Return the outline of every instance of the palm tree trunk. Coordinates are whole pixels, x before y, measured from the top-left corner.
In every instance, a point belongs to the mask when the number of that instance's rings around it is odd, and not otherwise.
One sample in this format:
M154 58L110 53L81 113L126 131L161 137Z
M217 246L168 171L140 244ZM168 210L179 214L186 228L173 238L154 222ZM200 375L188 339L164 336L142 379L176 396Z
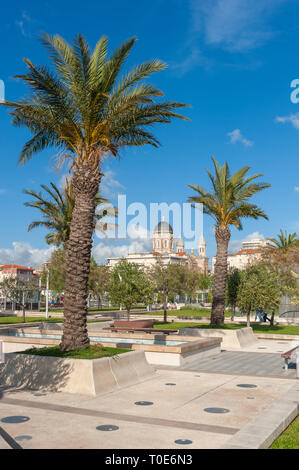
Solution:
M94 202L98 189L101 178L101 174L98 168L96 169L90 167L88 163L85 163L75 169L72 180L75 199L75 205L73 210L69 240L65 243L66 261L66 277L65 288L63 334L60 348L63 350L84 349L89 347L89 339L87 329L87 313L88 281L90 269L90 263L92 243L92 238L94 227L94 215L95 211Z
M213 297L212 307L211 318L210 324L216 326L224 324L225 299L226 293L227 271L227 255L228 245L230 238L230 230L228 226L217 226L215 232L216 241L217 245L217 250L214 276Z

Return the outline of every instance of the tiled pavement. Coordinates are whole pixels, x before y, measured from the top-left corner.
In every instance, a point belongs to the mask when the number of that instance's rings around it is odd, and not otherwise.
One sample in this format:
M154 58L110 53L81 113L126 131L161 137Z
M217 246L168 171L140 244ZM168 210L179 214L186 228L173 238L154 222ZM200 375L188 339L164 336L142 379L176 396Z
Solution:
M296 375L296 369L293 363L289 364L289 370L284 370L284 361L279 354L271 353L261 353L233 351L222 351L220 355L199 361L194 366L194 364L184 367L185 369L221 373L252 375L264 376L295 377Z

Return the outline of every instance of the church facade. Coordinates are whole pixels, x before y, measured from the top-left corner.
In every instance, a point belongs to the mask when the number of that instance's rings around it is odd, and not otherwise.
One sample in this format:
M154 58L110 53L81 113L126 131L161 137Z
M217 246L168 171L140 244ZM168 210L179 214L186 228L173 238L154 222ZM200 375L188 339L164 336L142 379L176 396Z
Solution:
M130 253L124 258L129 262L138 264L141 268L149 268L156 263L158 256L164 264L178 264L187 265L193 268L198 269L204 274L208 274L208 267L209 259L206 254L206 243L204 237L201 235L198 242L198 255L194 254L192 249L190 254L184 247L184 243L181 237L175 240L172 227L169 223L162 219L155 228L152 238L152 251L147 253ZM122 258L108 258L107 263L109 267L114 267Z

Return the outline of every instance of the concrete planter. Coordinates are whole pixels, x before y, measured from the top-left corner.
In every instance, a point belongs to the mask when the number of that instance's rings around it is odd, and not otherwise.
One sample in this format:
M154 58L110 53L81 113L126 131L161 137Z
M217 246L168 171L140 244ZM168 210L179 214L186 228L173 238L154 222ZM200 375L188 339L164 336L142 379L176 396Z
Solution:
M147 361L145 357L144 351L133 351L119 355L92 360L80 359L62 359L62 358L9 353L5 355L5 363L0 364L0 387L14 387L32 390L57 391L95 396L101 393L107 393L144 380L155 374L155 370Z
M238 329L234 330L216 329L192 328L183 328L179 330L179 336L193 336L213 338L221 338L222 341L221 345L223 349L228 348L237 348L244 347L248 346L257 342L257 339L253 332L252 327L247 327Z

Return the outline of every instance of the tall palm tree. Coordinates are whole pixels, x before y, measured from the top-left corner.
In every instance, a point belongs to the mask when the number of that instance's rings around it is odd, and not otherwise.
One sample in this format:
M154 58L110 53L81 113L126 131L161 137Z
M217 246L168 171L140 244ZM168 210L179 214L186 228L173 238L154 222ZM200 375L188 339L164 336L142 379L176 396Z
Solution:
M268 238L268 239L272 244L274 247L281 251L286 252L298 241L297 234L298 233L287 234L287 231L283 232L282 228L281 230L280 228L280 232L277 236L277 238Z
M72 187L71 180L66 178L64 190L60 191L54 183L50 183L51 189L45 185L40 186L47 193L44 197L41 192L37 193L36 191L27 189L24 193L35 198L30 202L24 202L25 206L38 209L42 215L42 220L36 220L30 223L28 227L28 231L41 226L52 231L46 234L45 239L47 244L53 244L57 247L64 245L69 238L73 210L75 205L74 194ZM101 220L107 215L115 215L117 211L108 205L105 210L100 213L95 213L94 218L94 227L103 233L111 226ZM94 201L95 207L101 204L108 203L108 199L104 198L97 194Z
M212 191L209 192L200 186L193 185L189 185L197 194L188 198L189 202L201 203L203 206L203 212L213 217L215 221L215 235L217 246L216 262L214 276L213 297L211 319L211 325L220 325L224 323L225 298L227 277L227 256L228 244L231 236L230 225L234 226L240 230L242 229L241 218L252 218L257 219L261 217L268 219L265 213L256 205L247 202L250 198L262 190L269 187L271 184L251 182L263 174L257 174L250 177L246 176L250 168L249 166L245 166L231 176L227 162L221 167L217 161L212 157L215 171L214 177L208 169L207 172L212 184Z
M44 34L42 40L54 67L53 72L47 66L35 66L30 60L24 59L28 69L27 74L18 76L32 91L31 95L15 103L4 101L3 105L9 108L14 126L27 127L34 136L24 145L20 155L20 161L23 165L36 153L48 147L56 147L59 151L57 164L60 166L67 162L73 175L72 180L75 200L69 238L65 244L67 269L66 280L63 334L60 346L62 350L83 349L89 346L89 341L86 324L88 285L95 205L94 201L103 175L101 171L104 155L117 156L121 148L127 146L141 146L148 144L157 147L161 144L149 130L154 123L170 123L173 117L187 119L176 113L176 109L187 105L170 101L156 102L163 94L160 90L142 80L154 73L164 70L167 65L158 60L154 60L142 63L120 77L120 72L136 40L132 38L126 41L109 56L107 54L107 38L103 37L98 41L93 52L82 35L78 35L70 46L60 35L51 36Z

